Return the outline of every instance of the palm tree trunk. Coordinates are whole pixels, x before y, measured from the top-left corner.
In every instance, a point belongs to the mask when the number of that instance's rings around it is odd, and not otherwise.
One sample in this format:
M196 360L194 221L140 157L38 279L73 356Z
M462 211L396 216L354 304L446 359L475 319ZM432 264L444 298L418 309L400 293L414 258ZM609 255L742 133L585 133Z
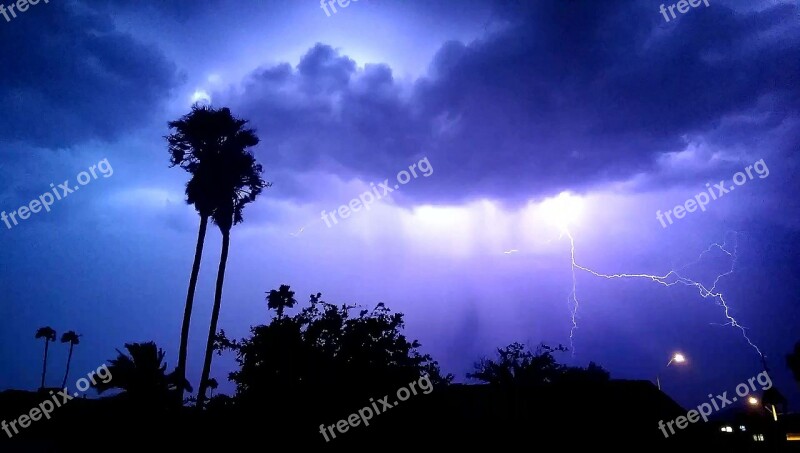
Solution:
M72 354L73 354L74 343L70 342L70 347L67 364L66 366L66 370L63 382L61 387L62 389L66 388L66 383L67 381L70 368Z
M185 308L182 326L179 355L177 369L180 382L185 381L186 371L186 366L188 351L188 344L190 324L193 307L193 303L201 262L208 222L208 216L201 216L193 265L185 304ZM179 398L182 402L183 396L183 387L179 391Z
M49 345L49 339L46 339L44 355L43 369L40 389L44 389L45 387L45 381L47 365L47 361Z
M206 398L207 382L209 378L212 359L213 347L214 339L216 334L221 302L223 285L225 272L229 249L230 235L230 231L222 231L222 248L215 292L215 298L206 349L204 364L197 400L197 408L202 409Z

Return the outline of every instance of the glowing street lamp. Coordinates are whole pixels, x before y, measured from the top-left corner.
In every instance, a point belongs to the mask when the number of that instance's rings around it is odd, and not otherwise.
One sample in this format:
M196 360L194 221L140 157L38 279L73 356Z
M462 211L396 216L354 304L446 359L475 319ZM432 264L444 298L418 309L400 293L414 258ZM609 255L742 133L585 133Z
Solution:
M667 365L668 367L673 361L676 363L685 363L686 359L684 355L680 353L675 353L670 360Z
M747 401L749 405L756 406L759 404L759 400L755 397L754 396L750 396Z
M686 363L687 359L682 353L676 351L671 357L668 363L666 364L665 369L669 367L673 362L677 364L681 364ZM657 385L659 390L661 390L660 379L659 375L657 375Z

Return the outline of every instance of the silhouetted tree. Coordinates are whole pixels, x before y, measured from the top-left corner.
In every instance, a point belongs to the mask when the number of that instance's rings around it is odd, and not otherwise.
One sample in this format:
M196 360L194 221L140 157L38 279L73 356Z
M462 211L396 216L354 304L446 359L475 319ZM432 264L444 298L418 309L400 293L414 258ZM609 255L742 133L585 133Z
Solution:
M576 383L603 382L610 380L610 373L601 366L596 364L595 362L590 362L586 368L576 367L568 367L563 375L560 379L565 382Z
M73 331L68 331L62 335L61 339L61 343L70 343L70 348L66 368L64 379L61 388L66 388L66 383L68 378L74 346L80 343L79 339L80 335L77 334Z
M163 362L165 354L153 341L144 343L132 343L124 344L129 356L118 350L118 358L109 361L108 371L112 377L107 383L98 382L94 386L99 393L115 388L124 390L123 397L135 404L150 407L165 407L174 404L174 398L169 397L177 392L185 390L192 391L191 387L187 381L181 377L177 371L170 373L166 373L167 365Z
M209 399L214 397L213 396L213 392L218 388L218 382L216 379L212 378L206 383L206 387L211 390L210 391Z
M55 343L57 334L55 330L48 326L37 329L35 336L36 339L43 338L45 339L45 344L43 364L43 367L40 390L45 387L45 382L47 367L47 362L49 346L49 342L54 341Z
M219 137L220 145L216 152L207 157L207 161L214 165L210 167L200 166L198 175L202 183L212 195L214 210L211 217L213 222L218 226L222 235L222 248L216 283L215 296L205 354L204 363L197 400L197 407L202 409L205 401L206 384L209 377L220 309L225 272L229 251L231 227L243 221L243 210L246 205L254 201L268 184L261 178L262 167L248 149L258 144L259 140L254 130L246 128L247 121L233 117L230 110L223 108L218 126L222 133Z
M252 337L231 342L222 331L217 340L217 347L235 351L240 369L230 374L230 378L236 385L236 400L245 405L261 406L269 404L286 414L302 411L304 401L326 410L356 401L361 404L369 397L393 391L426 374L435 386L450 383L452 375L442 376L437 363L430 356L418 353L419 341L410 341L403 335L404 323L402 313L393 313L381 302L373 310L360 310L355 317L351 313L356 307L347 305L337 306L324 302L319 293L310 297L310 305L294 316L275 318L267 325L251 327Z
M276 310L278 319L282 318L285 308L292 308L296 303L296 299L294 298L295 292L290 290L289 285L281 285L278 291L272 290L268 293L267 300L269 309Z
M798 385L800 385L800 342L797 342L794 346L794 348L792 352L786 356L786 363L788 367L792 373L794 378Z
M533 352L523 344L516 342L504 348L497 348L498 360L484 358L475 364L475 372L466 374L470 378L475 379L489 384L501 386L528 385L538 385L564 382L607 381L610 375L601 367L591 361L587 369L566 366L557 362L554 353L559 352L566 352L567 348L561 345L553 347L541 343Z
M185 379L185 374L188 351L188 341L193 303L201 262L208 222L216 207L217 197L215 190L220 190L213 182L218 179L213 173L223 170L217 164L224 143L239 131L239 127L231 119L230 111L226 109L215 110L209 107L194 105L190 113L177 120L167 123L173 132L167 136L171 167L179 166L190 174L191 178L186 185L186 203L194 206L200 217L200 222L194 258L186 300L182 325L177 370L181 377Z

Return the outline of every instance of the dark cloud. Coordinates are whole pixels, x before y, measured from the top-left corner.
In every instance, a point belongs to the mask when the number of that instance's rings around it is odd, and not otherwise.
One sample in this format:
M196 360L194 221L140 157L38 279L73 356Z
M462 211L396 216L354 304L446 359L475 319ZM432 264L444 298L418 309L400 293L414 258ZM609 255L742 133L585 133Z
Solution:
M296 68L285 65L259 70L251 77L243 94L224 97L255 122L266 138L263 148L273 163L296 170L331 167L377 181L392 175L425 154L437 170L437 177L408 191L425 191L426 199L451 201L486 196L516 200L567 188L578 188L654 170L661 155L684 149L687 135L703 135L714 129L724 117L749 112L764 98L772 98L776 108L769 117L751 124L750 136L767 133L786 118L796 117L800 103L800 34L791 21L797 14L797 6L779 5L756 12L738 13L722 5L697 10L666 23L658 12L658 5L644 2L586 2L553 0L536 2L498 2L492 20L502 25L501 30L471 43L445 42L431 64L429 74L408 88L394 80L391 69L385 66L356 67L352 59L321 43L307 53Z
M4 119L0 124L0 137L7 141L19 141L45 147L66 147L92 139L112 139L145 122L162 104L180 81L175 66L165 59L159 50L136 41L131 36L117 31L109 17L77 8L73 9L61 2L40 3L7 23L0 23L0 42L15 44L0 51L0 114Z
M91 0L85 2L87 6L106 13L117 14L121 12L133 12L139 14L144 13L164 15L183 23L191 17L209 9L217 6L222 2L219 0L172 0L166 1L156 0L131 2L126 0Z
M402 97L400 88L393 78L391 69L383 65L369 65L362 70L357 70L355 62L326 45L318 44L302 58L297 68L281 65L256 71L246 83L244 92L225 96L225 101L234 104L240 114L252 120L261 133L264 161L292 170L335 169L343 174L368 174L383 167L393 168L395 156L408 154L408 150L420 150L425 141L425 122L414 118L410 110L411 105Z

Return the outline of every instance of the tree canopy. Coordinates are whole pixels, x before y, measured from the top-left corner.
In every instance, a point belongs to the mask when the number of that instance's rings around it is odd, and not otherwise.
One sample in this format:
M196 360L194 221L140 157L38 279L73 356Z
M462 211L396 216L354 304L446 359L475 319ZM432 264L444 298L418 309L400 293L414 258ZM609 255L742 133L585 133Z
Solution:
M316 401L327 401L330 405L346 404L348 400L359 401L362 406L368 397L395 390L426 373L435 386L448 383L453 376L442 376L438 364L428 355L419 352L420 343L415 340L409 341L402 332L404 328L403 314L393 312L382 303L370 310L350 305L337 306L323 301L320 293L310 296L309 305L293 316L274 317L269 324L251 327L252 337L232 342L222 331L217 340L217 348L235 351L240 369L230 374L230 378L236 385L236 400L259 405L266 400L286 399L296 406L298 400L310 398ZM272 303L268 307L277 311L288 305ZM282 285L280 293L288 296L290 292L288 286Z
M566 382L600 382L609 380L609 373L600 366L591 361L587 368L573 367L558 363L554 354L560 352L567 352L567 348L561 345L552 347L542 343L534 351L521 343L515 342L503 348L497 348L497 361L485 357L475 364L475 373L468 373L468 377L485 383L502 386L521 385L543 385Z

